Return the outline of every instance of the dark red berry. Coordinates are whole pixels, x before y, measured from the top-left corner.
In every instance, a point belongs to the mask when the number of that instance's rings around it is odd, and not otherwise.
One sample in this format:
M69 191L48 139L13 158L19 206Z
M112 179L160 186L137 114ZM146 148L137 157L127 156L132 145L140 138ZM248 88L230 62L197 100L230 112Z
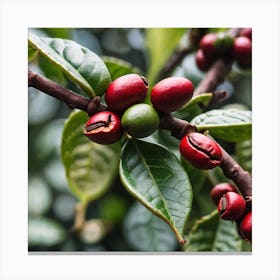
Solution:
M213 33L209 33L205 35L204 35L200 41L199 47L201 48L206 56L212 59L212 58L216 56L216 50L214 44L215 41L217 37L217 34Z
M252 233L252 212L248 212L250 213L247 213L241 222L239 226L239 230L240 234L243 239L251 241Z
M147 94L148 88L148 84L145 78L137 74L128 74L118 78L111 82L105 94L105 100L110 110L117 113L122 113L131 106L138 103L142 102L145 98Z
M90 118L87 122L83 131L84 135L88 137L91 141L101 144L111 144L120 140L123 134L122 128L121 126L121 122L119 118L116 114L113 113L108 111L103 111L105 112L100 112L90 117Z
M198 51L197 51L195 59L197 67L202 71L207 71L210 67L212 63L212 60L210 59L206 56L205 55L202 49L198 49Z
M235 38L234 42L233 51L234 56L236 60L241 66L245 67L249 67L251 64L252 46L251 40L246 37L242 36L240 37Z
M234 185L231 184L226 182L227 183L220 183L214 186L211 191L211 197L213 201L217 206L219 202L221 197L228 192L238 192Z
M242 28L239 33L239 36L243 36L249 38L251 41L252 39L252 28Z
M246 207L246 203L244 198L240 195L234 192L228 192L222 196L218 204L218 211L221 218L225 220L236 220L242 216L244 212Z
M201 169L211 169L219 165L222 159L222 151L217 143L201 133L191 132L184 136L180 143L180 152L183 158L187 160L194 166Z
M154 107L157 111L165 113L169 113L175 111L179 109L189 101L192 97L194 89L193 85L191 81L183 77L171 77L164 79L157 83L153 88L151 92L151 101Z

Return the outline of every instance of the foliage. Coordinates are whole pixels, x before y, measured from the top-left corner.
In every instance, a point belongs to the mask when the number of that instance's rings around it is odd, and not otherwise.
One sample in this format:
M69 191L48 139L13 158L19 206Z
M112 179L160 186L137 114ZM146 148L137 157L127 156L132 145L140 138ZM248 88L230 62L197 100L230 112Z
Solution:
M148 251L166 251L183 250L187 252L202 251L242 251L244 247L233 223L219 219L215 206L210 198L211 186L226 179L218 167L209 171L202 171L191 166L181 158L178 151L179 141L171 136L167 131L159 130L149 137L141 139L123 139L117 143L105 146L91 142L81 133L88 118L87 113L77 110L71 113L62 103L50 116L44 118L38 123L29 122L29 180L30 196L34 193L34 181L39 185L37 194L43 202L36 209L36 203L30 197L29 204L29 246L29 250L58 250L127 251L131 250ZM124 56L124 48L109 49L106 44L102 45L105 36L110 31L121 32L117 29L85 29L86 38L90 38L96 42L96 51L73 39L80 29L32 29L29 34L28 56L29 66L65 87L90 97L101 95L101 101L110 81L129 73L138 73L147 77L150 85L157 83L159 73L175 51L180 49L182 42L186 40L187 28L159 28L135 29L134 36L142 39L143 45L136 50L131 44ZM251 138L252 120L250 111L223 107L219 104L211 107L210 103L213 93L205 93L195 97L181 109L173 114L196 125L198 131L206 131L230 152L244 169L251 172ZM103 233L96 239L83 239L83 235L72 235L67 233L75 222L75 204L80 201L88 205L86 219L96 219L90 224ZM251 108L251 78L243 75L243 71L235 71L233 81L226 80L233 87L233 93L222 105L240 104ZM171 75L180 75L199 81L206 75L199 71L194 63L187 63L183 60ZM36 94L30 89L29 103ZM235 91L235 86L239 88L245 79L243 90ZM36 118L36 112L30 109L30 117ZM122 34L131 34L132 30L124 30ZM185 59L194 59L193 52ZM147 59L139 63L136 57ZM46 108L52 105L47 98ZM186 239L188 245L180 246ZM112 36L112 45L117 44ZM53 208L50 197L54 197Z

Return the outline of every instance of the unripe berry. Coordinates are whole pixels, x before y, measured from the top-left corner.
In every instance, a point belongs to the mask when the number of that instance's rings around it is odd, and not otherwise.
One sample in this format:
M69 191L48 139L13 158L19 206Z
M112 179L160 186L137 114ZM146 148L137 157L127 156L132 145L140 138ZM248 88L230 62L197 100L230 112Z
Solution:
M122 126L125 131L131 136L135 138L141 138L146 137L150 135L155 132L159 125L159 118L158 114L154 108L150 105L142 103L144 104L136 104L126 110L123 115L121 121Z
M234 56L236 60L240 65L244 67L248 67L251 66L251 61L252 47L251 40L246 37L243 36L235 38L234 42L233 51Z
M221 197L228 192L236 192L237 194L237 190L234 185L233 185L229 183L219 183L212 188L211 193L211 197L213 201L217 206L219 202Z
M111 82L105 94L105 100L110 110L111 110L117 113L123 113L126 109L135 104L142 102L145 98L147 94L148 88L148 84L145 78L137 74L128 74L118 78Z
M195 57L196 64L198 68L202 71L207 71L210 67L212 63L212 60L207 57L202 50L203 49L198 49L198 50Z
M233 45L234 40L233 37L225 33L222 33L222 32L218 34L217 37L214 42L214 46L215 50L218 55L223 55L228 54L231 52Z
M179 109L189 101L192 97L194 89L191 81L183 77L171 77L164 79L157 83L153 88L151 92L151 101L155 109L160 112L166 113L170 113Z
M243 36L249 38L251 41L252 39L252 28L242 28L239 33L239 36Z
M184 136L180 143L180 152L183 158L187 160L194 166L201 169L211 169L219 165L222 159L222 151L217 143L201 133L191 132Z
M239 226L239 230L240 234L243 239L251 241L252 233L252 212L248 212L250 213L247 213L241 222Z
M207 57L212 58L216 56L216 50L214 46L214 43L217 37L217 34L213 33L209 33L205 35L204 35L200 41L199 47L203 50L204 53Z
M218 211L221 218L225 220L236 220L242 216L244 212L246 207L246 203L243 197L240 195L234 192L228 192L222 196L218 204Z
M90 118L87 122L83 131L84 135L86 136L92 141L96 143L103 144L111 144L120 140L123 134L119 117L115 114L111 112L107 111L103 111L96 114L90 117Z

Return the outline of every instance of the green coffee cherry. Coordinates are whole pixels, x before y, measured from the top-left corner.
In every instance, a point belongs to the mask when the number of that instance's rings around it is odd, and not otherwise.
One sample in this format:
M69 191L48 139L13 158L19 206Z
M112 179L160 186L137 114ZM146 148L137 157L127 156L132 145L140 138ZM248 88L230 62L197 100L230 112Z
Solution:
M159 118L158 114L155 109L151 106L147 104L142 103L140 104L136 104L127 109L124 113L122 117L121 122L123 129L131 136L135 138L143 138L148 136L155 132L159 125Z
M225 33L219 33L217 36L216 40L214 42L214 47L216 51L217 54L221 55L226 54L231 52L233 45L234 38L229 35Z

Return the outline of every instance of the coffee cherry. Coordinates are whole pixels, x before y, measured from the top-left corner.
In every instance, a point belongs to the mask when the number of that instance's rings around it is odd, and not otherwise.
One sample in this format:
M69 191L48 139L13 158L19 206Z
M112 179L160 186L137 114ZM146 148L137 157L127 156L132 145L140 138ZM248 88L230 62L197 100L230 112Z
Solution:
M103 111L105 112L100 112L90 117L90 118L87 122L83 131L83 134L89 138L92 141L96 143L103 144L111 144L120 140L123 134L119 117L115 114L111 112L107 111Z
M195 57L196 64L201 71L207 71L210 67L212 63L212 60L207 57L202 50L203 49L198 49L198 50Z
M105 100L110 110L111 110L117 113L121 113L131 106L138 103L142 102L145 98L147 94L148 88L148 84L145 78L137 74L128 74L118 78L111 82L105 94Z
M203 50L204 53L207 57L212 58L215 56L216 56L216 50L214 46L214 43L217 37L217 34L213 33L209 33L205 35L204 35L200 41L199 47Z
M233 50L234 56L236 60L240 65L244 67L248 67L251 66L251 59L252 47L251 40L246 37L243 36L235 38L234 43Z
M150 135L155 132L159 125L159 118L158 114L154 108L150 105L142 103L144 104L136 104L126 110L123 115L121 121L122 126L125 131L131 136L135 138L141 138L146 137Z
M243 36L249 38L251 41L252 39L252 28L242 28L239 33L239 36Z
M239 226L239 230L240 234L243 239L251 241L252 231L252 212L248 212L250 213L247 213L241 222Z
M222 159L222 151L217 143L201 133L191 132L184 136L180 143L180 152L183 158L187 160L194 166L201 169L211 169L219 165Z
M170 77L165 79L164 79L157 83L153 88L151 92L151 101L154 107L157 111L165 113L169 113L175 111L179 109L189 101L192 97L194 89L191 81L183 77Z
M229 183L219 183L212 188L211 193L211 197L213 201L217 206L219 202L221 197L228 192L236 192L237 194L237 190L234 185L233 185Z
M228 192L222 196L218 204L218 211L221 218L225 220L236 220L243 215L244 212L246 207L246 203L243 197L240 195L234 192Z
M218 55L223 55L228 54L231 52L233 45L234 40L233 37L225 33L222 33L222 32L218 34L214 42L214 46L215 50Z

